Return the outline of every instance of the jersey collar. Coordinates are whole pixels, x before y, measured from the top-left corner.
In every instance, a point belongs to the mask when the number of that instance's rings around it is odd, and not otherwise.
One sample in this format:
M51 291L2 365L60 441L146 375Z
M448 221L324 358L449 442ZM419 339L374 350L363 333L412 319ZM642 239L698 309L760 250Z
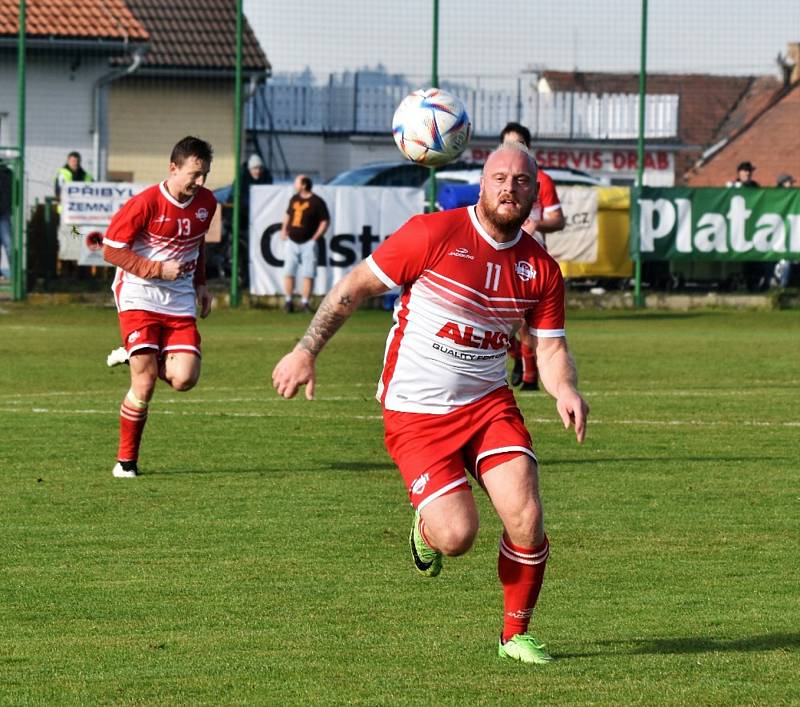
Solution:
M496 250L503 250L513 248L521 239L523 232L520 228L516 237L511 241L500 243L490 236L480 223L476 213L476 205L470 205L467 209L471 222L478 233L490 246Z
M183 209L189 206L192 202L196 195L194 195L188 200L184 202L181 202L175 199L169 192L166 186L166 179L159 184L161 194L172 204L177 207Z

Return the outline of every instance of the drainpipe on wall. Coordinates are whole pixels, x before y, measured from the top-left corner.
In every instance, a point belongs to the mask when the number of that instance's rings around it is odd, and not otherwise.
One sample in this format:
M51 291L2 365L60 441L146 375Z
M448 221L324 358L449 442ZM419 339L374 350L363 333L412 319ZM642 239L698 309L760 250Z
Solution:
M92 135L95 178L99 181L104 181L106 176L106 165L104 160L101 166L100 156L101 146L101 129L103 121L101 117L101 95L103 87L122 77L129 76L138 70L148 49L148 45L142 45L134 51L131 64L123 69L116 69L98 78L94 84L92 94L92 123L90 129Z

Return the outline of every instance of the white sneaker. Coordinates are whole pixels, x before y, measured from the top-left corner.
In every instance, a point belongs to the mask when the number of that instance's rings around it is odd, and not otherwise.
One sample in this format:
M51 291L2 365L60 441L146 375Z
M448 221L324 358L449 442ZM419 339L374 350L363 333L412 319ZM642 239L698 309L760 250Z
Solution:
M129 359L128 353L124 347L120 347L111 351L111 352L107 357L107 366L112 367L123 364L128 363Z
M129 469L124 469L121 462L117 462L112 470L112 475L117 478L134 478L139 475L138 468L135 462L133 462L133 468Z

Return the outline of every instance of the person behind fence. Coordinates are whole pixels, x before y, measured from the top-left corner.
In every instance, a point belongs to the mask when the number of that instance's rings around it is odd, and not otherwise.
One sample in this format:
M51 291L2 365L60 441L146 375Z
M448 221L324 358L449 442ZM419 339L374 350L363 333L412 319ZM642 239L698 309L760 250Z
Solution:
M68 155L65 163L57 172L54 184L54 193L57 204L58 236L58 258L64 260L78 260L80 253L80 239L73 235L72 226L65 226L60 223L63 206L62 201L66 187L70 184L75 182L84 183L93 182L93 177L82 166L80 152L72 151Z
M246 288L249 283L249 256L250 190L251 186L273 184L272 174L266 167L261 157L254 152L241 167L241 175L239 231L239 260L241 284Z
M159 378L178 391L186 391L194 387L200 376L201 339L196 324L196 302L201 306L200 316L204 318L210 313L211 301L205 282L205 237L217 205L214 194L203 186L210 169L213 153L211 146L203 140L189 136L179 141L172 150L166 179L130 198L114 216L103 239L103 257L117 268L112 287L116 303L124 348L112 351L107 360L109 366L127 362L130 368L131 386L121 403L119 422L119 444L113 477L126 478L139 476L138 463L140 444L156 382Z
M323 237L330 223L330 216L325 201L312 192L313 182L308 176L300 174L296 178L294 184L295 193L291 198L282 222L281 237L285 242L284 255L284 289L285 295L284 310L288 313L294 311L293 298L296 277L299 273L303 279L301 293L301 309L306 312L310 312L310 301L317 265L317 240Z
M578 443L585 438L588 407L577 389L577 371L566 342L564 282L558 265L535 240L521 230L536 199L536 164L523 145L504 143L485 160L477 205L414 216L330 289L298 345L275 365L271 378L278 395L291 399L304 384L306 397L313 400L316 381L315 361L321 350L365 298L379 296L396 285L402 286L401 306L395 308L395 325L390 329L376 397L382 403L385 445L402 475L414 513L409 539L410 556L416 570L427 578L440 575L444 556L460 556L471 548L480 526L468 474L487 494L502 523L497 569L503 596L502 630L496 650L501 658L542 665L553 660L547 649L528 630L542 585L549 550L539 493L538 465L528 430L506 379L507 342L522 319L534 336L543 387L555 398L557 412L564 427L574 426ZM486 599L476 595L474 607L484 607Z
M545 249L545 234L562 230L565 225L565 219L554 182L543 170L537 170L538 195L530 216L522 228L540 242ZM530 337L526 334L523 326L519 333L519 338L512 339L509 352L514 361L510 383L515 386L519 385L522 391L539 390L538 375L534 348ZM508 141L523 144L530 151L532 144L532 137L529 129L517 122L508 122L500 134L500 143Z
M11 223L13 176L11 170L4 164L0 163L0 278L8 279L12 262L12 246ZM4 253L8 267L1 267Z
M789 286L791 281L791 275L793 270L797 264L786 259L782 259L775 265L775 278L779 287L785 288ZM788 173L783 172L777 175L776 184L777 188L795 188L796 184L796 180L794 176Z
M60 202L63 190L66 185L73 182L93 182L92 176L82 168L80 152L74 151L69 153L65 164L58 170L55 181L54 190L56 200Z
M737 171L736 178L729 182L725 186L738 188L741 187L751 187L756 188L761 187L759 183L753 179L753 174L757 168L749 161L743 161L737 165Z
M742 273L747 290L751 292L761 291L768 288L774 268L773 264L756 261L744 261L742 265ZM735 179L727 183L727 187L740 188L757 188L761 186L753 177L756 167L749 161L742 161L737 166Z

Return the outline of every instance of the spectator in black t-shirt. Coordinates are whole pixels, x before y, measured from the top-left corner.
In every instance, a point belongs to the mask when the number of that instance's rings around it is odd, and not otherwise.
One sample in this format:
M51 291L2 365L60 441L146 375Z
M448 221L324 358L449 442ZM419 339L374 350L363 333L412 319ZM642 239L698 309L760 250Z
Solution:
M310 311L310 301L317 264L317 252L316 241L322 237L329 226L330 218L326 202L312 192L313 182L307 175L298 175L294 183L295 194L291 199L282 223L281 236L286 242L284 252L284 283L285 301L284 308L287 313L293 311L292 299L298 268L303 278L302 289L302 309L306 312Z

